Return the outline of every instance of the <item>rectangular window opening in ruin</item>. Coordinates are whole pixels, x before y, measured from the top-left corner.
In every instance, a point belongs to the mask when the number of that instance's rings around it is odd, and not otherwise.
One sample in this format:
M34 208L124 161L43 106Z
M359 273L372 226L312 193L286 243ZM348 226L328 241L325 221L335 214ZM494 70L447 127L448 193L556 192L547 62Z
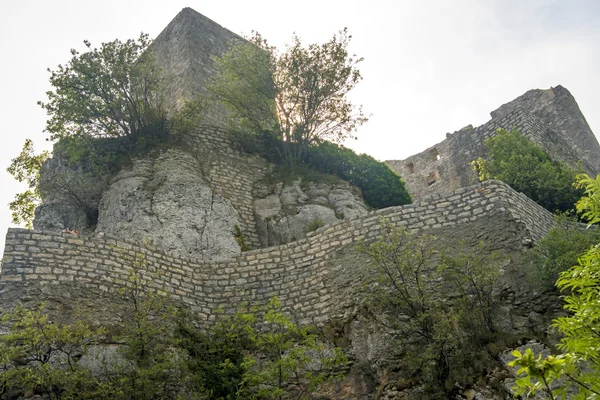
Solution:
M407 168L409 173L412 174L416 171L415 170L414 163L410 162L407 165L406 163L406 168Z
M430 150L429 149L429 153L431 161L436 161L440 159L440 155L437 149L435 147Z

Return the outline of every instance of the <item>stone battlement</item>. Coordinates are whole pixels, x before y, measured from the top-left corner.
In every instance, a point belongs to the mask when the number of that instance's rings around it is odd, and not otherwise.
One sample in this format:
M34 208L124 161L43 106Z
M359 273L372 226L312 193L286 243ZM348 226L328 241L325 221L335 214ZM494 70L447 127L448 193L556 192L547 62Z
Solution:
M342 314L354 298L353 294L364 278L365 259L354 252L354 244L380 236L380 219L384 217L396 226L403 226L415 233L426 231L439 237L460 238L474 243L481 240L491 243L497 248L519 249L542 237L555 223L551 214L526 197L499 181L489 181L482 184L460 189L447 197L435 196L421 203L379 210L368 215L323 227L302 240L277 247L246 252L225 261L208 261L178 257L130 243L105 237L78 238L68 235L11 228L8 233L0 278L0 295L3 307L11 307L18 303L55 302L62 307L89 303L102 319L102 312L115 297L116 290L126 282L127 272L136 254L143 254L149 271L157 273L153 285L167 291L173 299L194 312L202 320L210 320L212 312L218 308L230 310L243 301L263 303L277 295L285 308L298 322L320 324Z

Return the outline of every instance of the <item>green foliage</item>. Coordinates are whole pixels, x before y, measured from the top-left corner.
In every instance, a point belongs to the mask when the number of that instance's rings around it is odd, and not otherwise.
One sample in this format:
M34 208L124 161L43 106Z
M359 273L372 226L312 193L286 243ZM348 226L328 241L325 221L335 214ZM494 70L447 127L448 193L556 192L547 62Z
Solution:
M561 356L556 357L550 356L543 358L541 354L536 358L531 349L527 348L524 354L515 349L511 354L516 358L507 365L519 368L516 373L519 376L516 381L517 386L516 395L535 395L536 392L542 391L548 394L552 400L556 394L562 396L566 394L565 388L563 387L552 389L552 384L563 375L565 368L565 359Z
M390 348L390 361L401 373L401 378L411 385L424 385L426 392L433 398L448 398L455 388L455 382L467 385L472 377L479 376L496 363L486 346L493 341L497 333L493 321L496 304L492 294L498 282L502 260L498 254L486 252L482 246L467 249L466 245L454 254L437 247L434 237L424 235L415 236L382 220L382 237L369 244L361 244L356 250L369 256L368 272L371 277L366 290L366 302L369 314L376 321L394 332L395 342ZM448 301L448 293L452 293L452 301Z
M35 209L40 202L39 184L40 176L40 169L49 156L49 152L45 151L37 155L35 153L32 140L26 139L21 152L18 157L11 160L11 164L6 170L19 182L27 184L28 189L22 193L18 193L13 201L9 203L9 207L12 213L12 222L15 224L23 224L31 230Z
M548 155L537 145L514 129L510 131L499 129L497 134L484 142L488 150L488 159L480 158L473 162L475 168L481 180L496 179L503 181L516 190L523 193L546 209L552 212L572 210L575 203L580 197L582 192L574 187L577 172L561 162L552 161Z
M590 224L595 224L600 222L600 175L594 179L585 174L577 175L577 186L579 189L584 188L584 194L578 201L576 205L577 210L581 217Z
M266 307L253 307L249 309L243 304L234 315L228 316L221 314L216 323L208 332L201 332L185 327L182 331L184 343L190 354L190 369L194 372L198 385L209 400L254 399L258 400L275 399L308 399L322 383L342 376L340 370L347 361L340 349L327 347L309 327L300 328L283 315L280 302L274 297Z
M592 246L578 260L576 265L565 271L561 272L556 284L560 291L566 291L564 308L569 312L568 316L558 318L553 321L553 325L563 336L557 348L563 353L556 357L536 358L532 355L522 356L515 354L518 361L514 364L522 367L520 371L525 377L517 382L517 390L538 390L540 380L544 385L544 389L553 399L555 395L561 395L569 387L577 391L574 399L600 399L600 251L597 244ZM578 180L579 184L585 188L585 195L577 204L577 211L590 221L595 222L600 220L597 205L600 177L593 179L586 175L581 175ZM550 388L545 382L555 379L561 375L564 381L556 388ZM532 382L530 378L537 380Z
M412 199L405 187L404 181L384 163L380 162L365 154L358 155L350 149L328 142L324 142L308 148L308 165L315 169L324 173L335 175L359 188L367 204L376 209L412 203Z
M594 229L582 230L581 227L567 221L563 221L560 225L550 230L527 254L527 272L532 283L537 287L541 289L546 290L554 288L560 273L567 270L577 263L578 257L593 245L600 242L600 231Z
M166 115L159 92L162 77L153 52L147 49L151 42L148 35L142 34L137 40L115 41L101 44L100 48L93 48L88 41L84 41L88 51L81 53L71 49L72 59L65 65L60 65L51 72L50 80L53 90L47 92L48 102L39 102L40 106L45 109L49 116L46 129L53 139L82 135L92 137L129 137L133 142L142 137L149 138L164 135L168 132Z
M87 369L81 367L78 361L97 340L104 334L104 330L93 330L83 322L79 321L71 325L53 323L43 311L45 305L41 304L38 308L30 310L20 307L4 314L0 322L9 329L9 333L0 335L0 397L5 398L9 393L32 392L43 394L51 399L75 399L92 397L81 396L81 392L95 392L98 386Z
M356 66L363 60L349 55L347 50L351 37L345 28L325 44L314 44L304 47L297 36L281 55L257 33L249 42L238 43L216 60L217 72L209 88L214 97L225 104L232 117L234 131L248 134L267 144L276 146L271 150L291 166L305 158L308 146L326 139L341 140L352 135L356 128L368 120L362 112L362 108L353 106L347 99L347 95L362 78Z
M237 224L235 224L234 229L234 237L236 241L240 247L241 252L249 251L251 249L250 248L247 243L245 237L240 228Z
M317 217L316 218L309 222L305 228L305 232L307 233L315 231L325 225L324 221L321 218Z

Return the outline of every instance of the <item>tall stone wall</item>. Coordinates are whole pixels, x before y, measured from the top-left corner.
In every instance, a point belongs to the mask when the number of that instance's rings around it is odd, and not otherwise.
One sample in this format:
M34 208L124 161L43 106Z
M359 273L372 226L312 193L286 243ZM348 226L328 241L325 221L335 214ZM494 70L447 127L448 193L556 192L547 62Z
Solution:
M84 303L94 308L99 320L111 318L110 303L116 301L116 290L123 285L134 256L140 253L144 255L149 270L157 273L154 285L169 292L172 298L196 313L200 320L210 320L216 308L232 309L241 301L266 302L274 296L279 296L285 310L301 323L321 324L344 313L353 306L357 290L365 277L365 259L356 254L353 245L380 235L380 218L384 217L397 226L404 226L416 233L424 231L449 240L487 241L494 248L516 251L545 234L554 224L552 215L524 196L498 181L490 181L483 184L461 189L448 197L434 196L426 202L381 210L368 215L321 228L302 240L278 247L247 252L226 261L206 261L176 257L129 243L108 238L81 239L70 235L14 229L8 230L0 280L0 308L11 307L18 303L33 304L43 300L62 311Z
M435 194L445 196L460 188L475 184L479 180L471 164L474 159L487 156L487 150L484 144L484 140L494 135L499 128L509 129L516 128L527 137L536 143L554 159L563 161L572 167L576 167L580 159L578 154L560 134L549 128L537 117L521 108L514 108L508 112L498 115L483 125L476 128L468 126L452 134L448 134L445 140L430 148L420 153L403 160L392 160L386 161L390 168L403 177L407 184L407 188L415 201L419 201Z

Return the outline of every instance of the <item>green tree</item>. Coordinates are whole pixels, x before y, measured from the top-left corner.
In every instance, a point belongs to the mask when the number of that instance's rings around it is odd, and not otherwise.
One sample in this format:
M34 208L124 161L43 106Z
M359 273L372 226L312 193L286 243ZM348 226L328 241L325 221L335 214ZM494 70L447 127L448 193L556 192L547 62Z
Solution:
M497 254L484 251L480 245L468 251L465 246L452 254L437 244L434 237L425 235L413 235L403 228L398 228L382 220L382 237L370 243L361 245L356 249L369 257L368 271L371 278L367 283L366 298L368 313L374 320L393 332L394 345L390 347L391 368L401 371L400 376L404 383L413 386L423 385L430 398L448 398L456 388L455 383L468 384L470 379L483 373L496 363L485 347L494 339L497 332L493 322L495 303L493 292L497 285L503 260Z
M227 315L218 311L216 324L204 332L186 326L182 327L183 342L190 354L190 370L194 373L197 387L207 399L214 400L254 399L258 400L277 399L309 399L322 383L342 377L347 360L339 348L332 348L322 342L314 329L309 327L299 327L283 315L280 302L274 297L266 307L249 307L243 303L234 315Z
M154 53L148 48L151 42L147 34L143 34L136 40L131 39L124 42L117 40L101 44L100 48L92 48L91 43L84 41L88 51L81 53L71 49L72 59L65 65L60 65L54 70L50 70L50 80L53 90L47 92L48 102L37 102L48 114L46 129L52 139L66 138L81 135L91 137L123 137L129 139L125 145L132 146L139 138L152 138L166 135L169 130L167 115L159 89L163 78L161 71L156 62Z
M24 224L27 228L31 229L35 210L40 203L39 183L40 179L40 170L45 161L49 158L49 152L44 151L36 155L34 149L32 140L27 138L19 156L11 160L11 165L6 169L17 181L26 183L28 187L26 191L16 194L15 199L9 203L9 207L12 213L12 222L16 224Z
M322 383L342 376L341 368L348 361L339 348L330 348L320 340L310 327L299 327L290 321L281 311L281 304L277 298L273 298L262 318L262 323L269 328L265 331L255 330L251 337L256 350L245 357L244 363L245 371L244 378L245 388L238 393L245 399L271 399L275 400L294 399L309 399L311 395Z
M487 159L480 158L473 162L475 168L481 180L496 179L503 181L517 191L521 192L551 212L572 210L575 203L581 196L582 192L574 188L577 172L562 162L553 161L540 147L514 129L510 131L499 129L496 135L485 140L484 143L488 150L488 155Z
M521 367L517 373L523 375L517 382L518 393L534 393L542 389L553 399L563 394L570 387L577 391L575 399L600 399L600 248L598 244L592 246L578 260L576 265L561 273L556 285L562 291L567 293L564 297L564 308L569 312L568 316L555 319L553 325L563 336L557 347L563 352L557 356L535 357L531 351L524 354L514 353L516 359L509 365ZM586 219L592 223L600 222L600 175L594 179L581 174L578 178L578 186L585 189L585 194L577 203L577 210ZM549 383L561 377L563 381L556 387L551 387Z
M216 60L217 72L208 90L231 112L236 130L248 133L253 137L272 146L279 157L292 164L305 159L308 146L323 140L340 140L351 136L357 127L368 120L364 115L361 107L356 107L347 99L347 95L362 78L356 65L363 60L349 54L347 48L352 37L345 28L325 44L314 44L304 47L298 37L294 36L291 44L281 54L257 33L249 42L236 43L231 49Z
M89 346L95 344L105 332L101 329L93 330L81 320L73 324L59 324L50 320L42 304L37 308L29 310L19 306L12 311L5 313L0 321L8 329L8 333L0 335L0 397L5 398L11 394L29 392L43 394L50 399L68 399L91 398L88 393L98 393L99 383L91 376L90 371L79 364L80 358L87 353Z

